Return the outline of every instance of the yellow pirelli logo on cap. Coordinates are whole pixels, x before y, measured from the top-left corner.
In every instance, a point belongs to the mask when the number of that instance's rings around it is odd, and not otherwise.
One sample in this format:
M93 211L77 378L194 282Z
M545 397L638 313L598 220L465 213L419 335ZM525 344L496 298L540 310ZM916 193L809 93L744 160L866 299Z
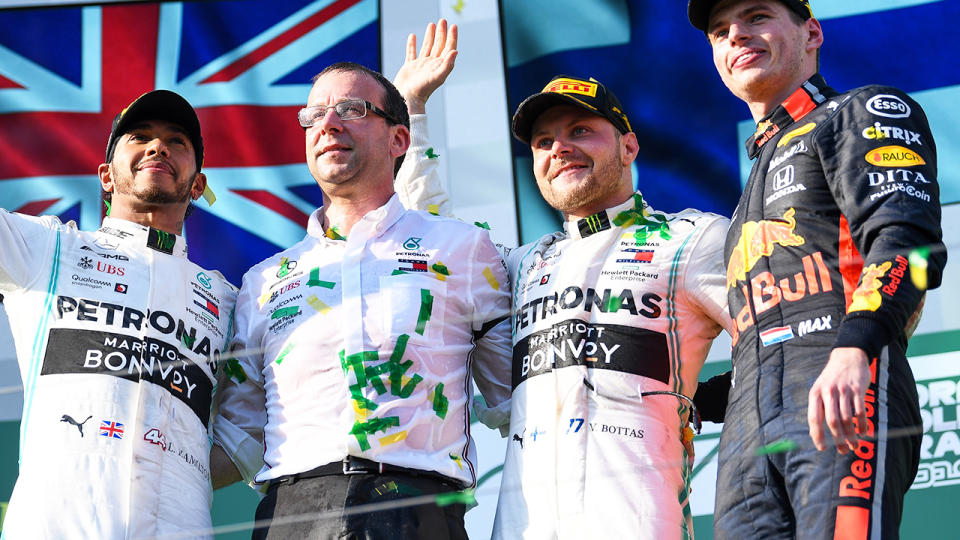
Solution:
M598 85L595 83L569 78L561 78L550 82L541 92L551 92L568 94L573 93L585 95L592 97L596 96Z

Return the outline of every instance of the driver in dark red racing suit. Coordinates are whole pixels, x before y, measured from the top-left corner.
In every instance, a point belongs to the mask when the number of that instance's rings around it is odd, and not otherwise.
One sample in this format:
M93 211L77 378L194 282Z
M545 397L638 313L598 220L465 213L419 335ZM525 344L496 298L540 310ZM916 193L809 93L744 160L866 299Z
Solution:
M838 94L815 74L759 124L758 132L747 142L749 156L756 160L732 221L725 248L729 310L734 320L733 381L720 448L716 513L718 538L752 536L758 523L765 539L792 530L830 538L832 530L861 534L897 534L904 497L918 468L922 426L915 383L906 355L908 321L921 304L925 288L938 287L946 257L941 235L935 147L924 112L916 102L898 89L873 85ZM814 449L808 434L808 393L828 361L827 351L839 347L860 347L869 357L870 379L865 401L866 425L855 450L844 454ZM797 449L757 458L755 450L784 439L797 442ZM774 497L791 501L793 512L754 501L760 493L769 498L771 489ZM806 471L779 483L769 479L787 471Z

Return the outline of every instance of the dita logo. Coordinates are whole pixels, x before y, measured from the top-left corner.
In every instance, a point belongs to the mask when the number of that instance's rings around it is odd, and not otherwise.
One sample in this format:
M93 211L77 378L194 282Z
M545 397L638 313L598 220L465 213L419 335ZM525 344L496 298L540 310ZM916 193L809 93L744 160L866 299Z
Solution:
M78 422L69 415L64 414L61 418L60 422L68 423L72 425L76 426L80 433L81 437L84 437L83 430L83 426L86 422L92 418L92 415L87 417L84 421Z

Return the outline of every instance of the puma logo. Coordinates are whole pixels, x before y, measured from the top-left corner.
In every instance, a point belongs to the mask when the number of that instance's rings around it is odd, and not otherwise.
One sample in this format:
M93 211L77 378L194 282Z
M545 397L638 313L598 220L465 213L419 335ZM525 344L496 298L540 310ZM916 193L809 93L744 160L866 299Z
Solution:
M92 415L87 417L83 422L78 422L69 415L64 414L61 418L60 422L65 422L73 425L77 427L82 437L84 436L83 431L83 424L92 418Z
M521 449L523 449L524 445L524 443L523 438L521 434L513 434L512 440L520 443ZM525 433L525 428L524 431Z

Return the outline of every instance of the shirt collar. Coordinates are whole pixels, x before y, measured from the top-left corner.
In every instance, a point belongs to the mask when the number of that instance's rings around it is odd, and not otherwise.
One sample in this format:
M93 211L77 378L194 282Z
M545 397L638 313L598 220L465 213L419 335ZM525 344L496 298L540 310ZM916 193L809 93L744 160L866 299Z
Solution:
M784 129L801 119L818 106L838 93L827 85L823 77L818 73L813 76L805 82L775 109L758 123L756 132L746 141L746 149L750 159L756 158L764 144Z
M394 224L404 213L405 209L399 201L398 196L395 192L384 205L365 214L361 221L372 229L371 236L380 236ZM317 239L333 240L323 227L324 208L320 207L311 214L308 220L307 231L309 235ZM356 228L362 223L358 222L354 227L353 231L365 229L367 227Z
M137 248L147 247L163 253L187 259L187 243L183 236L170 233L153 228L117 218L105 217L100 228L97 232L98 239L109 244L114 244Z
M610 228L619 214L635 209L637 204L637 198L640 194L638 192L620 204L615 206L583 218L571 218L564 223L564 228L569 237L576 239L585 238L602 231Z

